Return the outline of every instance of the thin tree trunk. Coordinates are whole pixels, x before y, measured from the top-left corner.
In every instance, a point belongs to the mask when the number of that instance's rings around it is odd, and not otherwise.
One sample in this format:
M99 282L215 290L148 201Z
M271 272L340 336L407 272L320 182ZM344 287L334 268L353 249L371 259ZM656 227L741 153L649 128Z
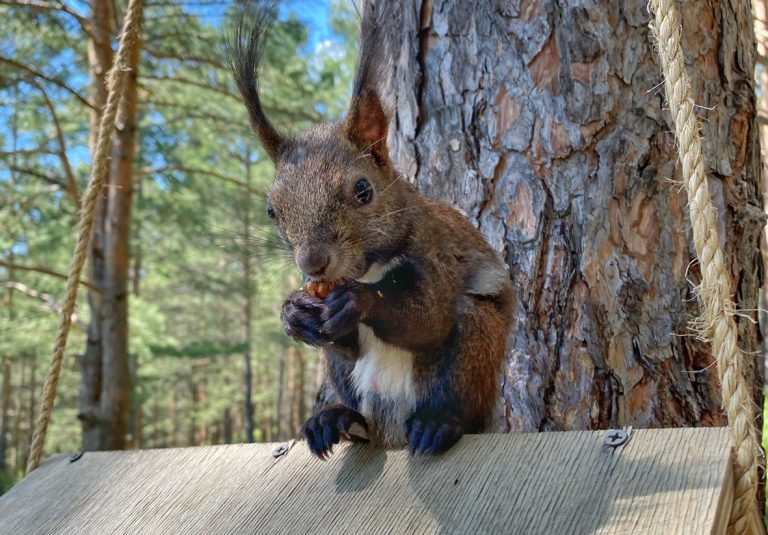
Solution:
M4 356L0 363L0 372L2 372L2 381L0 395L0 472L11 473L10 465L6 461L8 446L9 416L11 401L11 388L12 369L10 359Z
M141 449L143 440L142 433L142 403L137 399L136 392L136 383L134 379L132 386L131 405L128 421L128 425L130 441L126 446L132 449ZM138 375L139 367L138 355L131 353L129 356L129 364L130 376L135 379Z
M252 261L248 237L250 233L251 217L250 211L252 202L250 189L246 188L243 193L243 214L242 218L243 226L241 259L243 270L243 289L244 293L243 310L243 325L245 348L243 355L244 367L243 377L244 389L244 406L246 442L250 443L254 442L254 407L252 397L252 387L253 383L251 345L253 339L252 326L253 304ZM251 172L250 151L246 150L244 157L246 185L250 186Z
M277 383L278 387L275 393L275 403L273 413L273 425L271 426L274 430L275 436L277 440L281 440L283 430L282 421L283 417L282 416L284 408L284 402L286 366L285 358L284 357L279 360L278 382Z
M174 448L179 446L178 434L179 430L178 401L177 389L173 387L170 413L171 419L171 444ZM156 410L155 418L159 423L159 416Z
M99 207L91 250L92 279L101 287L101 296L90 295L92 314L88 346L82 360L82 387L80 418L82 423L84 448L89 450L124 449L128 427L128 418L130 409L131 379L129 371L128 338L128 289L130 216L132 204L132 181L135 146L136 110L138 91L137 73L140 46L139 42L129 53L129 70L116 120L116 133L113 139L112 158L109 181ZM97 106L101 107L105 89L104 73L107 62L112 62L110 44L102 36L111 34L111 23L108 2L95 1L92 6L94 27L98 28L90 45L92 95Z
M231 412L231 410L228 406L223 412L221 425L222 429L221 436L224 444L231 444L233 441L233 426Z
M102 306L102 292L88 291L88 298L91 314L86 349L80 360L81 375L80 406L78 417L81 422L83 445L86 449L98 449L97 445L100 441L99 424L99 408L102 385L102 337L101 328ZM98 0L91 0L91 30L88 42L89 71L90 83L89 87L90 99L94 106L90 113L89 146L92 157L94 152L103 108L106 104L107 92L106 78L113 59L111 44L112 32L112 3ZM105 280L104 246L105 240L104 232L107 204L106 188L102 192L97 206L89 249L89 278L98 288L103 288Z
M133 250L132 258L133 262L132 273L132 294L137 297L140 296L141 281L143 268L142 263L143 259L142 254L141 231L141 220L136 220L134 225ZM142 177L138 175L134 176L135 184L135 190L138 202L141 202L142 196ZM136 144L138 146L138 140Z
M207 398L205 374L203 377L197 384L197 397L196 399L199 410L205 415L205 406ZM196 434L195 441L197 445L206 444L209 438L208 431L209 427L205 417L203 417L196 430Z
M196 444L197 432L196 434L197 426L197 413L198 391L197 384L194 378L189 380L188 385L190 397L190 406L187 433L187 446L195 446Z
M36 377L37 359L33 355L30 359L30 376L28 402L28 430L27 443L31 446L35 424L35 410L37 405L36 394Z
M385 17L386 48L394 52L393 72L382 74L388 96L397 95L389 145L399 170L426 195L447 201L462 209L506 260L516 289L517 322L511 334L498 428L512 431L592 429L631 425L645 427L724 424L711 349L689 335L688 321L699 312L689 282L699 278L692 248L685 196L674 182L681 178L669 114L664 108L659 67L649 33L646 0L580 2L555 0L471 3L442 0L406 0L402 19ZM738 318L744 355L757 355L761 336L753 322L763 275L758 244L764 219L753 72L754 42L749 1L694 0L682 3L685 48L711 173L710 185L720 207L720 232L730 263L738 307L748 317ZM761 406L761 379L755 374L755 401Z
M289 432L292 436L296 436L299 432L300 428L303 423L306 416L305 409L305 398L304 394L305 384L305 361L301 352L296 347L292 346L288 349L288 353L291 364L291 397L290 420Z
M286 391L287 395L281 397L287 397L287 402L282 402L288 407L283 407L278 416L281 422L279 428L285 429L285 436L293 433L296 423L294 411L296 396L296 377L295 368L296 364L293 355L294 347L288 347L285 353L288 361L287 370L287 380L285 385L279 383L278 388ZM280 434L278 434L278 438L281 439Z
M13 432L14 448L14 460L13 469L17 473L26 466L26 446L22 437L21 428L23 409L23 397L21 394L24 390L26 378L26 358L20 358L20 367L19 394L16 398L14 409L14 428Z
M135 449L141 449L144 447L143 424L143 404L137 404L135 408L134 415L133 438L134 438L132 447Z

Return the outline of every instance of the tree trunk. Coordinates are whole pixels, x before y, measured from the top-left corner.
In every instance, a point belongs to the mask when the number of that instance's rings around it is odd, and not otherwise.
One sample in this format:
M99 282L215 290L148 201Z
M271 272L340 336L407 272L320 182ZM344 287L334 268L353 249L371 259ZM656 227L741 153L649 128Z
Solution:
M128 426L130 441L127 445L130 449L143 449L143 414L142 403L138 399L135 380L132 385L131 402L128 422ZM138 375L139 371L139 359L137 354L129 354L129 364L130 376L135 379Z
M297 436L302 425L306 417L305 408L304 390L305 386L305 361L301 352L296 347L292 346L288 348L288 355L290 363L290 390L291 402L288 435L293 436Z
M285 379L286 363L284 357L279 360L278 365L279 366L278 375L277 388L275 392L275 400L273 413L274 415L273 419L274 423L273 428L277 440L281 440L283 429L283 420L285 389Z
M631 425L642 427L724 424L711 348L692 337L687 322L699 312L689 281L698 281L684 191L674 182L681 179L670 117L664 103L659 66L648 31L647 0L577 2L565 0L458 2L443 0L405 0L404 21L385 16L387 46L395 56L385 94L397 96L389 144L398 169L426 195L444 200L461 209L504 256L517 289L516 316L503 381L503 402L498 420L498 429L515 431L593 429ZM753 322L762 275L758 244L763 218L753 73L754 42L749 1L694 0L682 3L686 57L701 120L713 191L720 206L720 233L730 262L738 307L752 318L738 318L744 355L756 355L761 336ZM755 400L761 401L761 388L755 388Z
M129 369L128 340L128 296L130 217L132 202L132 181L135 146L136 112L138 89L137 71L140 47L138 43L129 53L130 72L125 81L125 86L116 121L116 132L113 138L112 161L109 178L97 212L91 249L91 279L101 287L100 295L92 291L89 296L92 313L86 352L82 359L82 381L80 417L83 431L83 447L88 450L124 449L130 408L131 380ZM94 1L92 5L94 36L89 43L89 56L91 63L91 92L94 102L99 110L105 104L105 75L112 63L110 43L112 20L109 2ZM92 139L100 113L94 113L91 121Z
M8 447L9 415L11 400L11 375L12 369L10 360L5 356L0 363L0 372L2 372L2 380L0 394L0 473L4 472L10 475L11 471L10 465L6 463L6 459Z
M18 389L19 395L16 396L14 411L14 427L13 431L14 451L14 459L13 468L16 473L22 470L26 465L28 449L25 443L22 435L21 428L23 409L23 396L20 394L23 392L26 382L26 358L20 358L20 379L18 385Z
M223 410L221 425L222 430L221 431L222 440L224 444L231 444L233 441L233 424L232 420L231 409L228 407Z
M285 384L278 383L278 390L284 390L287 394L287 404L283 403L279 416L279 429L284 429L285 437L292 434L296 423L294 411L295 406L296 388L296 382L295 363L293 355L294 347L288 347L285 353L287 360L287 379ZM281 439L280 432L277 437Z
M757 76L759 88L758 111L758 116L760 123L761 157L763 164L768 160L768 65L768 57L768 0L753 0L754 16L754 26L756 37L756 51L763 61L762 68L757 71ZM763 335L763 376L765 381L767 367L765 361L768 357L765 344L766 332L768 328L768 280L764 279L760 302L761 331ZM768 230L764 229L762 234L761 247L764 263L768 260L768 241L765 236ZM761 188L763 195L764 210L768 211L766 195L767 188L765 172L763 174Z
M243 373L245 429L246 435L245 439L247 443L254 443L254 409L252 391L253 378L252 369L251 344L253 337L252 329L253 313L253 286L252 279L253 273L252 258L249 245L249 240L251 221L251 190L247 187L243 193L243 199L242 220L243 226L241 260L243 269L243 337L246 345L243 355L244 368ZM251 175L251 161L250 151L246 149L244 159L246 184L250 187Z
M31 445L33 437L36 417L35 414L35 410L37 405L36 390L36 376L37 360L34 356L30 356L30 365L31 369L30 371L29 394L27 402L28 404L28 427L27 444Z
M173 447L177 447L180 445L178 436L180 427L178 409L178 396L176 387L174 385L172 392L171 408L170 412L171 424L171 443ZM160 422L159 411L156 411L155 416L156 422ZM156 429L158 429L160 425L156 424Z

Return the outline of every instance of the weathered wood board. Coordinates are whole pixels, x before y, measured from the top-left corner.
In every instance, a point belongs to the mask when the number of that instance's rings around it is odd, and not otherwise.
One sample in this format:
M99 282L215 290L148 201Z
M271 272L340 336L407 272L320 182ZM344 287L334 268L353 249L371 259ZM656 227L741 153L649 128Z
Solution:
M723 428L635 430L629 442L613 450L602 445L604 432L580 432L467 436L449 453L437 458L412 458L404 451L385 451L362 445L341 446L327 463L311 457L304 443L296 443L287 454L276 459L271 455L275 445L263 444L120 452L89 452L74 463L65 455L54 456L0 499L0 533L17 535L35 533L151 534L232 533L508 533L521 534L664 533L721 533L730 511L733 485L727 436Z

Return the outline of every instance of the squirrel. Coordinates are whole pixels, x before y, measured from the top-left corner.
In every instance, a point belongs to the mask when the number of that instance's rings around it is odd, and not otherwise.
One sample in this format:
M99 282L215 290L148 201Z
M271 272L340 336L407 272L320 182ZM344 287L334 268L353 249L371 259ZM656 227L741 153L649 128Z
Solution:
M301 429L313 454L325 460L340 440L370 440L386 448L408 447L412 454L438 454L452 447L465 433L484 432L500 395L500 378L513 316L513 288L506 264L462 213L445 203L422 196L416 188L397 174L386 145L390 115L375 87L382 61L376 59L383 37L372 2L367 1L362 15L360 52L348 114L338 124L319 124L294 137L279 131L265 115L259 95L258 72L265 41L276 12L262 7L240 20L228 48L232 74L248 112L252 129L276 168L276 178L267 195L267 211L308 281L338 281L326 297L315 297L304 288L291 294L283 303L281 316L285 332L296 340L320 348L335 399L316 409Z

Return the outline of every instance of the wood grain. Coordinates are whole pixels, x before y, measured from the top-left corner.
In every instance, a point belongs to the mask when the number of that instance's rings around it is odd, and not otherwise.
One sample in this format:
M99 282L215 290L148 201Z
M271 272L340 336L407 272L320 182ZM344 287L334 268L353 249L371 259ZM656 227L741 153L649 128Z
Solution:
M720 533L729 513L732 484L727 436L723 427L633 431L631 441L615 450L603 446L603 432L580 432L467 436L447 454L437 458L411 458L406 452L380 450L361 445L344 446L325 464L311 457L304 443L297 443L284 457L272 458L273 445L265 444L119 452L89 452L72 464L66 455L54 456L0 499L0 533L161 533L513 533L517 534Z

